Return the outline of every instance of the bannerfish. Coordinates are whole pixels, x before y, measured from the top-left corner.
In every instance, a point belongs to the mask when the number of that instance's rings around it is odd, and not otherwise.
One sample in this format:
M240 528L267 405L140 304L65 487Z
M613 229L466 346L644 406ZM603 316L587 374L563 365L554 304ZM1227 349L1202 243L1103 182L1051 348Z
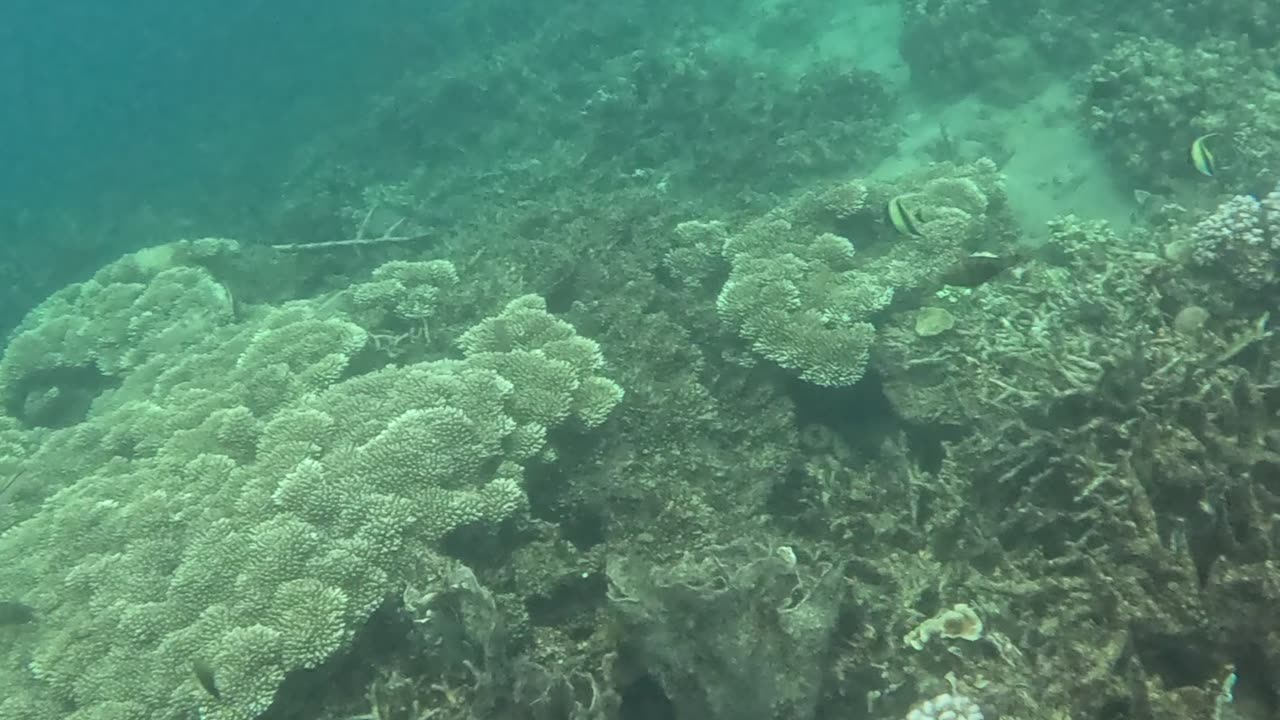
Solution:
M1190 150L1190 160L1195 170L1204 176L1213 177L1216 172L1216 161L1214 155L1206 144L1206 140L1215 137L1219 133L1208 133L1197 138L1192 142Z
M903 196L897 196L890 200L887 207L888 216L891 224L899 233L912 237L924 237L921 228L923 220L919 209L913 211L907 208L903 201Z

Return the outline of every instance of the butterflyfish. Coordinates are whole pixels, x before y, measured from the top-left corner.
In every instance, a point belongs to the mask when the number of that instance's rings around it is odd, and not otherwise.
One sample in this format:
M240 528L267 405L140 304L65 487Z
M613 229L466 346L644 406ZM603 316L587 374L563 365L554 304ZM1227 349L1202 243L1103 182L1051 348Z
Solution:
M1191 144L1190 153L1190 160L1195 170L1201 174L1212 178L1216 171L1216 163L1214 155L1206 144L1206 140L1218 135L1218 133L1209 133L1196 138Z
M923 221L919 210L912 211L903 203L903 196L897 196L890 200L887 207L890 222L899 233L912 237L922 237L921 225Z

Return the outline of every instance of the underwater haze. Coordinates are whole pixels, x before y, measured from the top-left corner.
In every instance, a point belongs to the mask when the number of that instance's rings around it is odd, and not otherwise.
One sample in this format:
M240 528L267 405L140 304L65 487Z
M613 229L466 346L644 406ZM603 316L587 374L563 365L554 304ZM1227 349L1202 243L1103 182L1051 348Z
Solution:
M50 277L15 279L22 287L9 291L2 325L9 328L42 292L89 272L119 252L198 228L246 231L257 218L266 197L276 194L297 138L354 118L372 93L399 76L406 62L430 65L447 40L431 26L439 11L428 3L382 0L356 5L329 3L298 5L250 0L213 3L140 0L119 5L72 0L61 3L16 2L8 9L0 35L0 126L5 162L0 165L0 211L7 241L5 251L16 262L65 266L36 272Z
M0 720L983 720L987 718L1266 720L1280 716L1280 342L1272 321L1280 291L1280 6L1251 0L964 0L621 0L617 1L90 3L12 3L0 31L0 331Z

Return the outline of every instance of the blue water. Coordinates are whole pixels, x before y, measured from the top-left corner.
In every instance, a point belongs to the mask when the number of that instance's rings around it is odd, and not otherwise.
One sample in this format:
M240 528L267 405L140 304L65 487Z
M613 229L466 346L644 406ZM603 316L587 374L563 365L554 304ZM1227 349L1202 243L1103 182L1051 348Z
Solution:
M360 112L368 94L398 76L406 57L429 61L439 44L431 34L432 4L399 1L298 3L239 0L223 2L174 2L151 0L111 3L72 0L58 3L24 2L9 5L0 32L0 143L0 211L7 213L111 204L161 203L197 183L227 183L218 191L246 197L276 180L291 140Z

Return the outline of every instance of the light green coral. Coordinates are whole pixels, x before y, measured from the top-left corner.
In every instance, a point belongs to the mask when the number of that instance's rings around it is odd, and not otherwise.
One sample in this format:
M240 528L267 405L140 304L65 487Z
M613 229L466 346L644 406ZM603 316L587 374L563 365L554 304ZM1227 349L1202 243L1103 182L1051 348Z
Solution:
M218 720L251 720L267 709L288 673L319 665L347 646L356 630L387 595L400 589L413 563L450 532L464 526L492 527L526 508L522 476L530 458L550 456L549 431L573 418L587 426L600 424L622 397L621 389L603 376L601 348L546 312L542 299L527 295L462 336L463 357L355 373L352 361L368 347L368 332L325 299L251 308L212 320L195 310L150 316L135 335L117 333L125 298L164 297L171 308L194 308L207 299L208 279L197 266L160 271L130 286L138 261L133 257L99 273L114 280L64 293L25 322L19 356L0 361L9 382L20 384L52 363L100 363L113 372L114 387L96 387L82 419L69 427L27 432L16 418L0 418L0 461L37 475L49 496L0 537L0 584L37 610L41 622L20 628L0 651L0 718L60 717L99 718L203 717ZM194 661L213 670L222 699L212 698L191 676ZM51 361L35 361L40 342ZM173 252L151 252L168 263Z
M835 386L855 384L863 375L874 330L867 318L890 303L894 290L856 267L854 248L849 241L830 233L814 233L798 230L790 223L775 217L754 223L726 242L725 249L733 268L717 300L718 313L727 327L748 342L754 353L796 373L801 378L816 385Z
M439 311L449 292L459 282L454 264L444 260L427 261L394 261L386 263L374 270L370 281L356 284L349 289L348 294L355 316L365 327L393 332L429 333L429 324Z
M273 626L299 628L298 632L291 633L281 638L283 656L301 664L305 668L310 669L327 659L349 641L354 631L351 603L345 592L316 578L305 577L285 582L277 587L269 605L267 616Z
M712 228L724 236L721 252L731 268L717 298L717 311L725 328L748 346L747 361L762 357L810 383L825 386L849 386L863 378L876 334L875 324L892 303L915 302L930 287L940 287L951 270L986 242L1000 243L1007 214L1001 178L993 162L983 160L964 166L936 165L887 185L868 185L854 180L812 190L730 234L717 224L704 223L693 226L704 243ZM922 218L919 236L904 237L884 221L885 207L892 197L906 204ZM686 258L672 253L669 264Z
M474 366L489 368L514 382L542 389L541 394L525 393L515 398L513 411L521 424L545 427L559 423L571 415L588 427L598 426L623 397L623 389L612 381L597 374L604 362L599 345L591 340L577 335L569 324L548 314L543 298L527 295L511 301L500 315L483 321L463 335L458 342Z
M821 221L825 219L842 220L854 217L866 209L870 193L865 183L856 179L825 186L805 193L796 201L795 216L802 221Z
M10 408L30 413L34 424L61 424L59 400L80 379L94 375L116 379L159 353L175 352L199 343L207 334L233 321L236 307L228 290L205 267L187 263L190 257L207 257L211 252L234 253L237 247L232 241L206 240L190 241L139 251L101 270L88 280L65 288L41 303L16 329L0 363L0 382Z
M724 222L687 221L676 225L673 234L676 241L664 258L665 267L672 276L686 286L695 287L707 282L722 266L721 250L728 235L728 229Z

